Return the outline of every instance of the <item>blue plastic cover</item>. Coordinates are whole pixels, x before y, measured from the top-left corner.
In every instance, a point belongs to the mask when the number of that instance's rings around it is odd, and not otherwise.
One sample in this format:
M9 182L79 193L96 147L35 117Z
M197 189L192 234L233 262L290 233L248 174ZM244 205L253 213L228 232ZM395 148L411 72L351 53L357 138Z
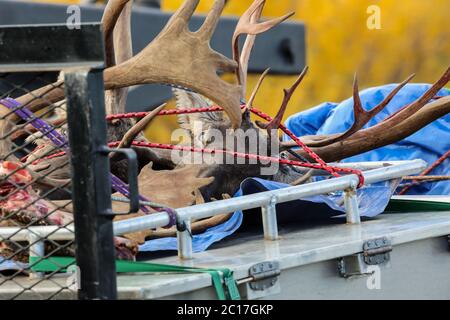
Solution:
M28 264L23 263L14 261L12 260L7 260L0 256L0 271L7 270L17 270L26 269L28 266Z
M431 164L450 149L450 114L424 128L415 134L397 143L343 160L347 162L401 160L421 158ZM286 122L286 126L298 136L320 134L327 134L344 132L353 124L353 99L351 98L340 103L324 103L316 107L291 116ZM328 196L316 196L278 205L277 210L279 216L288 215L304 219L330 217L342 215L345 211L343 207L342 193L338 192ZM383 212L398 183L394 181L367 186L358 190L358 198L362 217L373 217ZM243 219L243 213L238 211L226 222L208 230L201 234L193 236L193 252L205 251L212 244L232 234L241 226ZM367 126L372 126L394 113L402 107L414 101L430 88L430 84L411 84L404 87L382 112L369 122ZM284 184L255 178L249 178L242 182L240 190L234 196L248 195L252 193L283 188L289 186ZM379 103L395 88L396 84L392 84L365 90L360 93L363 106L366 110L370 110ZM410 190L410 194L450 194L450 182L426 183ZM176 238L165 238L148 241L140 247L140 251L177 250ZM431 174L444 175L450 175L450 160L448 159ZM450 94L450 90L444 89L439 92L438 96L445 96Z
M396 143L362 154L343 160L343 162L378 161L418 159L424 159L429 165L433 163L450 149L450 114L435 121L409 137ZM339 133L344 132L351 127L353 120L353 99L351 98L339 104L335 103L325 103L316 107L289 117L285 124L296 136ZM430 84L410 84L405 86L383 110L368 123L365 127L371 127L397 111L404 106L411 103L421 96L430 88ZM360 94L363 106L366 110L370 110L378 104L395 88L394 84L364 90ZM407 194L450 195L450 181L442 181L441 182L427 183L411 188ZM430 174L436 175L450 175L450 160L449 158ZM439 92L437 96L446 96L450 94L450 90L444 89ZM284 139L289 140L285 135Z

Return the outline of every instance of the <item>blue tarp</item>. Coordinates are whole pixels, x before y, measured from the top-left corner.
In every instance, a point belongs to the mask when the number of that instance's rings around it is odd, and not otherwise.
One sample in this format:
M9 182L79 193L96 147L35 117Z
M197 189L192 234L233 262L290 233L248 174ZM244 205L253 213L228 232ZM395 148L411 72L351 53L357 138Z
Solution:
M0 271L7 270L19 270L26 269L28 265L24 263L18 262L11 260L7 260L0 256Z
M403 160L421 158L431 164L450 148L450 114L424 128L415 134L395 144L343 160L347 162L372 161ZM324 103L316 107L291 116L286 122L286 126L298 136L320 134L340 133L350 128L353 122L353 100L351 98L341 103ZM330 217L341 215L344 211L341 192L327 196L317 196L279 205L278 209L279 215L295 215L294 218L302 219ZM357 192L362 216L373 217L383 212L396 186L395 182L387 182L364 187ZM241 226L243 219L243 212L235 212L228 221L201 234L193 236L193 252L205 251L212 244L232 234ZM385 109L369 122L367 126L372 126L398 110L402 107L414 101L431 87L427 84L411 84L404 87ZM235 196L245 195L268 190L272 190L287 187L285 184L254 178L244 180ZM369 110L378 104L397 86L393 84L365 90L360 93L364 109ZM411 189L411 194L450 194L450 182L426 183ZM165 238L149 241L140 247L140 251L177 250L176 238ZM434 174L450 175L450 160L446 161L432 173ZM449 90L444 89L437 95L445 96L450 94Z
M450 114L437 120L414 134L399 142L362 154L343 160L343 162L378 161L418 159L423 159L430 165L450 149ZM339 104L335 103L324 103L316 107L289 117L285 124L297 136L320 134L328 134L344 132L353 124L353 99L351 98ZM383 111L382 111L369 122L366 127L373 126L406 105L414 101L430 88L430 84L409 84L402 89ZM366 110L370 110L378 104L393 90L396 85L392 84L365 90L360 93L363 106ZM450 182L443 181L434 183L428 183L412 188L408 194L450 195ZM450 159L448 159L431 173L434 175L450 175ZM445 96L450 95L450 90L444 89L439 92L437 96Z

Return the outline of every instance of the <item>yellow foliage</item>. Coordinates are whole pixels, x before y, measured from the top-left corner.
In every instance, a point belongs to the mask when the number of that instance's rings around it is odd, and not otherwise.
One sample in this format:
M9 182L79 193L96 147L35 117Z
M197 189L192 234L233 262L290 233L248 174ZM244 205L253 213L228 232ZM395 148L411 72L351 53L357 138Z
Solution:
M450 63L450 28L446 27L450 11L449 0L411 0L405 1L388 0L267 0L264 17L279 16L294 10L296 14L292 19L304 22L307 29L307 62L310 67L309 74L294 96L287 111L287 115L291 114L325 101L340 101L351 96L351 89L354 72L358 72L361 88L403 81L409 74L416 73L415 82L434 82ZM282 88L290 86L296 77L271 76L266 79L256 100L255 104L271 114L275 113L282 99ZM368 15L367 8L371 5L378 5L381 10L381 30L369 30L367 26ZM223 14L241 15L254 0L229 0ZM162 0L163 9L172 11L179 7L183 0ZM210 9L213 0L201 0L198 11L205 13ZM258 76L250 76L248 92L252 90ZM266 63L270 67L270 59Z
M80 2L80 0L28 0L26 1L37 2L49 3L66 4L79 4Z
M324 101L340 101L350 96L353 76L354 72L358 72L361 88L403 81L409 74L416 73L415 82L434 82L450 63L450 30L447 26L447 20L450 15L449 0L409 0L405 1L393 0L267 0L264 17L279 16L294 10L296 14L292 19L304 22L307 29L307 62L310 67L309 74L292 99L286 114L289 115ZM282 99L282 89L291 85L295 78L290 76L269 76L264 83L254 104L270 114L275 114ZM156 141L167 141L169 132L176 126L175 117L164 117L150 127L159 129L154 133L149 133L150 137ZM253 0L229 0L223 15L240 15L246 10ZM366 23L370 16L366 11L370 5L378 5L381 11L381 30L369 30ZM162 0L162 10L173 11L179 7L183 0ZM198 13L206 13L211 7L214 0L201 0L198 9ZM248 84L250 93L257 80L258 75L250 75ZM270 59L266 65L270 68Z

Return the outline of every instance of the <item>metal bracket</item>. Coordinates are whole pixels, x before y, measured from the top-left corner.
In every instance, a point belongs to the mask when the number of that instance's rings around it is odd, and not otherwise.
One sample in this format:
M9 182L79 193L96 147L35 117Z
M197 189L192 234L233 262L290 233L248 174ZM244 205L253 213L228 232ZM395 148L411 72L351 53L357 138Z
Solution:
M251 289L259 291L265 290L275 285L281 272L279 267L279 263L275 261L268 261L253 265L249 270L249 277L251 280L249 284Z
M390 254L388 253L392 251L392 246L389 240L385 237L381 238L366 241L363 245L364 262L369 265L377 265L381 264L390 260Z
M113 212L111 208L99 213L106 215L125 215L138 212L140 207L139 191L138 186L138 161L136 152L130 148L124 148L112 149L104 145L99 147L98 152L99 154L107 157L111 153L119 153L123 155L127 159L128 165L127 172L128 170L128 180L129 194L130 204L128 212Z
M363 245L363 252L349 256L343 257L338 260L338 268L340 276L346 278L357 276L369 275L373 273L373 266L387 263L390 259L390 252L393 250L390 242L386 237L366 241Z
M263 298L267 296L279 294L281 292L281 288L280 281L278 281L278 277L281 273L279 266L279 262L275 261L268 261L256 264L250 267L248 272L249 276L245 278L237 280L237 285L245 285L244 294L247 300L259 299Z

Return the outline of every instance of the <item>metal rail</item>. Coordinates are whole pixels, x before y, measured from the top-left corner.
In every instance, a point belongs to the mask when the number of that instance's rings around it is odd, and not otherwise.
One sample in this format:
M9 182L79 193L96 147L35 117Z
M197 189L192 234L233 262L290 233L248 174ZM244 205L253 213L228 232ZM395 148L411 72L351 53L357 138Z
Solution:
M189 230L191 220L206 218L239 210L246 210L256 208L262 208L264 236L266 240L277 240L278 234L276 204L297 200L301 198L324 194L339 191L345 191L344 199L347 219L347 223L354 224L360 223L360 217L356 195L356 190L359 180L357 175L349 175L342 177L296 186L229 199L182 208L176 210L177 217L179 222L184 222ZM59 226L43 226L31 227L26 230L14 227L8 227L0 228L0 236L14 241L29 241L33 246L33 254L43 253L43 241L36 242L36 237L40 237L55 240L69 240L74 237L72 224L63 229ZM373 164L373 166L384 165L380 168L364 171L365 184L370 184L400 178L404 176L418 173L425 169L427 165L424 160L411 160L391 163L387 162ZM114 223L114 235L120 235L167 226L170 220L169 214L165 212L159 212L154 214L120 221ZM187 230L182 232L177 232L179 257L183 259L192 259L192 241L190 232Z

